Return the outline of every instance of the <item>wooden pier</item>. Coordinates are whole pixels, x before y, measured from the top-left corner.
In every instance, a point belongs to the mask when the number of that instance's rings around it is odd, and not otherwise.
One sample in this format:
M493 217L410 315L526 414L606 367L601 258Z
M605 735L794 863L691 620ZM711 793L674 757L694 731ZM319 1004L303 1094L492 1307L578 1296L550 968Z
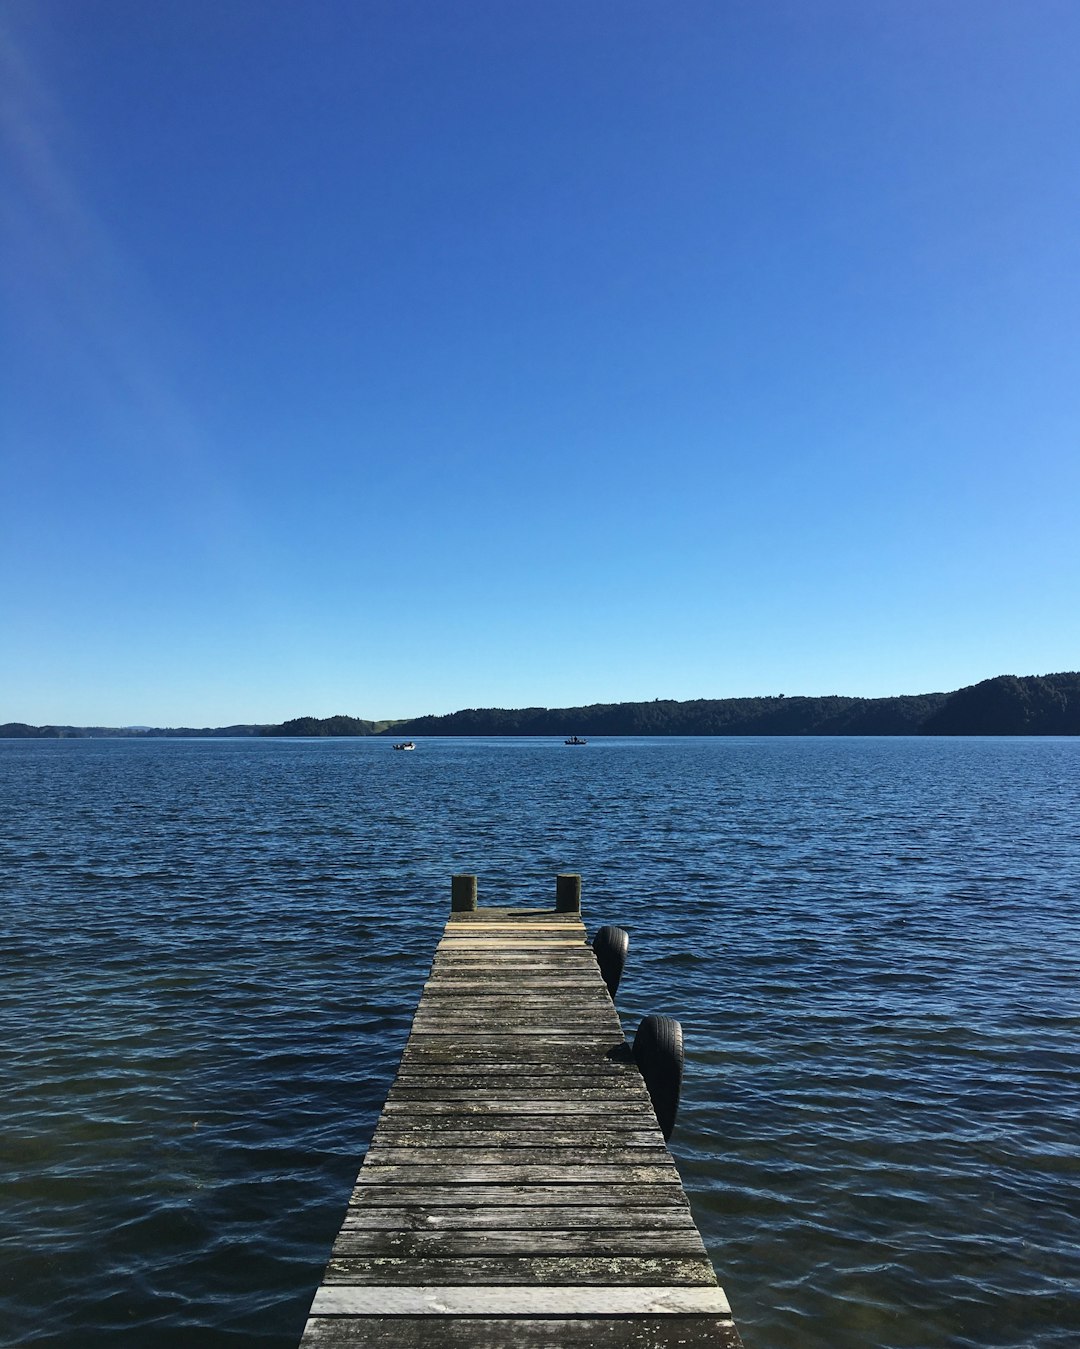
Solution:
M475 879L455 877L454 903L397 1072L303 1334L301 1349L353 1346L616 1346L738 1349L741 1344L615 1009L585 936L577 877L561 877L556 910L475 907Z

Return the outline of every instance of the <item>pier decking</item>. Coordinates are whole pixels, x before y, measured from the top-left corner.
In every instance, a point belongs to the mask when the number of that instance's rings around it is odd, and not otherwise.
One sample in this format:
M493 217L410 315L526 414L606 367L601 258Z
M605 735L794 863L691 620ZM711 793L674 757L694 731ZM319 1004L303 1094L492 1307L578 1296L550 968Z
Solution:
M741 1346L723 1291L719 1288L643 1083L576 912L491 908L450 914L397 1074L361 1170L302 1338L302 1349L348 1346L686 1346Z

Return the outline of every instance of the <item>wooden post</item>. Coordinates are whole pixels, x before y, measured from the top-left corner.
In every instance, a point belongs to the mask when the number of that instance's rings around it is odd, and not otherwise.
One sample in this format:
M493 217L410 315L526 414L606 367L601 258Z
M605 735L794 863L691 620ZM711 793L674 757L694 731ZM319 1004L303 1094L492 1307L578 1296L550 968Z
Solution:
M581 913L581 875L574 873L559 873L556 878L556 912Z
M475 911L477 907L477 876L472 874L453 874L452 882L451 911Z

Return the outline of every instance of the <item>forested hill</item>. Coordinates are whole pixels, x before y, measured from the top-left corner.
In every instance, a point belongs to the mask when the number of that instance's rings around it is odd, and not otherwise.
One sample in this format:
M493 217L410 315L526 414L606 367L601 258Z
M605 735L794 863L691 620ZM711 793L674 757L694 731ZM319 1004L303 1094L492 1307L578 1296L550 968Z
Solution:
M301 717L278 724L239 724L216 728L80 727L63 725L31 726L21 723L0 724L0 738L90 738L113 737L138 738L183 738L368 736L382 734L397 725L392 721L371 721L343 715L326 718Z
M469 709L442 716L426 716L397 724L393 733L400 736L493 735L549 736L752 735L945 735L1080 734L1080 672L1037 676L1002 676L953 692L871 699L838 696L816 697L771 697L603 704L561 709Z
M1065 672L1040 676L999 676L959 690L949 695L943 706L931 715L921 729L926 734L959 735L1080 735L1080 672Z
M443 716L430 716L408 721L395 729L395 733L409 736L472 735L564 736L574 733L584 736L723 735L831 735L918 734L926 720L945 702L946 694L932 694L876 700L847 697L771 697L684 701L662 700L638 703L599 704L563 709L470 709Z
M426 716L406 721L370 721L342 715L328 718L302 717L278 724L178 729L0 725L0 738L285 736L517 736L810 735L1080 735L1080 672L1068 672L1038 676L1000 676L953 692L871 699L848 697L771 697L604 704L558 709L469 709L442 716Z

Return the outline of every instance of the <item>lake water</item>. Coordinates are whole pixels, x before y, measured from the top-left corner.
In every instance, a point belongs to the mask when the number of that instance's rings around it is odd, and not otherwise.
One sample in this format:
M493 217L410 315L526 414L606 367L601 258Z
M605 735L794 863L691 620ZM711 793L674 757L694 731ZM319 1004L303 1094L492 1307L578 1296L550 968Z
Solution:
M581 871L588 928L616 922L631 930L631 955L617 1001L629 1034L649 1011L678 1016L687 1037L687 1081L673 1148L711 1255L749 1349L917 1349L1080 1345L1080 742L1073 740L660 739L595 741L582 750L543 740L431 740L404 756L383 740L0 742L0 1342L14 1345L295 1347L360 1161L392 1077L448 906L451 872L477 872L482 903L553 902L555 872Z

